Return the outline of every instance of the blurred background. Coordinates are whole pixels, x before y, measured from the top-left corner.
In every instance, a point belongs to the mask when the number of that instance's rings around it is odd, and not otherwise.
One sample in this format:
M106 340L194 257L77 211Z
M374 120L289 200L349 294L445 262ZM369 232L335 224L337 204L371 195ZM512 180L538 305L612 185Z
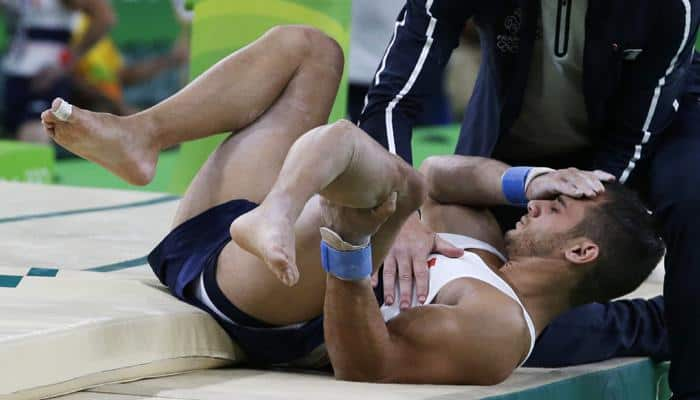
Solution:
M316 26L335 38L346 51L346 71L331 119L346 118L356 121L362 109L365 94L393 32L395 19L405 0L260 0L253 2L234 0L0 0L0 52L3 59L0 77L0 180L126 189L134 189L95 165L78 158L51 142L41 127L39 116L55 97L62 97L81 107L126 116L151 106L172 94L219 59L250 42L272 26L287 23L303 23ZM470 22L464 28L460 47L453 54L442 84L435 91L419 119L421 128L414 130L414 161L417 165L429 154L452 153L458 134L458 122L470 96L480 61L478 32ZM138 190L182 193L197 169L225 134L165 151L160 159L156 177L152 183Z

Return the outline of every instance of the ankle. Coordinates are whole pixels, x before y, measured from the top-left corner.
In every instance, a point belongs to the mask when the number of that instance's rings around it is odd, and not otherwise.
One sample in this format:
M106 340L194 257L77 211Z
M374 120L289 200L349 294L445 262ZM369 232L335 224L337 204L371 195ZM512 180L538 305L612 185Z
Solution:
M122 124L127 127L126 131L139 136L144 142L145 148L150 149L154 149L158 151L173 145L168 143L164 138L165 136L159 127L160 125L156 119L148 111L144 111L131 115L117 118L121 119Z
M306 203L305 201L300 201L297 199L287 191L283 190L277 190L273 189L266 197L263 203L267 209L273 211L275 215L293 221L300 215Z
M402 170L404 178L401 183L401 187L398 193L397 209L411 213L420 207L423 203L427 196L427 187L423 175L411 167L409 166Z

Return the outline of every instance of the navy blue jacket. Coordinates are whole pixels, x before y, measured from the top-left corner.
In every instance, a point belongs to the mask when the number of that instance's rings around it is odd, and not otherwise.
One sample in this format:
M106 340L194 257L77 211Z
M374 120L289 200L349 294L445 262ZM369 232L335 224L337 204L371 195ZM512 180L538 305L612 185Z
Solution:
M431 88L441 84L438 79L458 41L466 21L472 17L479 28L483 59L472 97L466 110L456 151L460 154L490 156L500 137L508 134L520 111L530 66L540 2L524 0L408 0L397 20L395 31L368 95L368 102L359 121L360 126L388 149L411 161L411 132L414 120ZM700 0L589 0L584 55L583 91L594 145L592 167L603 169L617 175L623 183L651 151L658 136L673 120L682 96L688 92L700 93L699 77L700 57L694 57L694 40L700 18Z

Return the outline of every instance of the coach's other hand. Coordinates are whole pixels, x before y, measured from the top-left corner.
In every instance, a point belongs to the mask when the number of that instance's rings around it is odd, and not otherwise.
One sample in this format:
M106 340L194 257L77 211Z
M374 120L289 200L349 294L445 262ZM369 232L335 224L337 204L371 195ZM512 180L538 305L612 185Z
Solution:
M406 221L383 263L383 288L385 304L390 305L399 300L401 310L409 308L411 304L414 276L416 281L416 296L420 304L424 303L427 297L429 288L429 273L427 263L428 256L432 253L439 253L445 256L455 258L463 255L464 250L453 246L439 237L421 222L416 212ZM400 298L395 300L395 285L397 272L400 280ZM376 287L378 280L376 273L372 278L372 284Z
M576 198L586 197L591 198L596 196L605 190L602 182L608 182L616 180L615 176L601 170L589 171L584 171L573 168L567 168L546 173L536 177L527 185L526 195L529 200L551 199L560 195L564 195Z

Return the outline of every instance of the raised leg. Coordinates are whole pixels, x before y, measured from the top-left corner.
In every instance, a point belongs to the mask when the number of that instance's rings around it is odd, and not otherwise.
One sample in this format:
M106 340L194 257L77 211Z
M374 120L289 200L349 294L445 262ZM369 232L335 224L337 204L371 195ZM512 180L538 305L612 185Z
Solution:
M295 285L299 277L295 259L294 226L304 208L313 195L319 194L339 206L358 209L369 209L379 206L394 192L398 194L397 202L403 204L408 202L416 208L422 200L422 194L417 194L415 189L419 184L418 172L388 153L358 128L348 121L341 121L334 124L317 128L300 138L290 150L276 182L260 207L236 220L231 227L232 238L243 248L261 258L279 279L289 286Z
M54 140L73 152L102 166L131 183L144 185L152 179L158 154L161 149L186 141L225 131L238 132L258 119L288 91L288 86L302 71L302 65L307 72L313 69L310 65L328 62L330 57L338 58L339 48L332 41L312 29L300 27L279 27L271 30L255 42L223 59L175 95L147 110L125 118L103 113L94 113L74 107L71 117L66 121L61 121L48 110L41 115L47 130ZM312 104L294 103L298 111L310 113L308 120L316 120ZM338 68L339 64L334 61L322 69ZM317 82L323 83L328 74L317 76ZM60 105L62 100L57 99L52 106L55 111ZM326 97L327 92L321 87L319 97ZM314 85L306 87L310 91L314 89Z
M372 240L375 267L380 264L405 218L419 206L424 196L422 176L398 157L390 154L361 130L345 120L310 131L296 142L289 153L277 181L260 207L240 217L232 224L231 231L235 242L226 247L219 260L218 280L222 290L237 307L260 320L279 325L303 321L319 315L322 311L325 286L325 275L320 265L319 228L322 224L319 194L339 208L351 207L349 214L359 217L348 222L349 230L359 234L367 234L377 227L367 225L359 209L372 209L383 203L392 193L396 193L396 210L377 231ZM291 279L285 277L289 268L293 268ZM251 252L258 257L254 260L250 258ZM275 273L270 274L265 265Z

